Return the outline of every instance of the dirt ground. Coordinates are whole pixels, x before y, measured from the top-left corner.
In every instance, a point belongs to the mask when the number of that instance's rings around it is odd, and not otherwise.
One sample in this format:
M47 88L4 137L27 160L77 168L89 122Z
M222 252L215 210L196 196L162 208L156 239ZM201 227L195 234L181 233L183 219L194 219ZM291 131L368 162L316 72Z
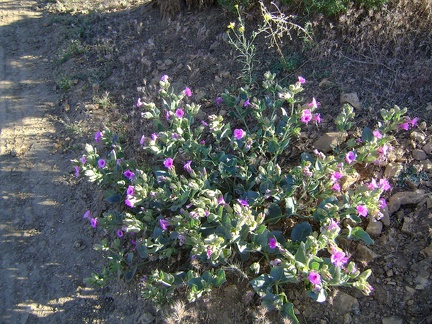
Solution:
M80 156L82 146L100 126L112 123L103 109L108 109L112 119L122 118L137 126L130 138L139 139L143 130L133 106L137 96L145 96L162 74L170 74L179 88L189 85L206 112L212 111L214 96L236 81L233 53L224 39L225 26L232 18L220 9L182 16L175 20L162 20L158 9L146 5L137 9L108 15L84 16L72 21L65 15L48 14L41 2L29 0L0 0L0 251L1 255L0 298L1 323L166 323L175 310L159 313L139 298L138 284L113 283L102 290L86 286L83 279L102 267L103 261L92 248L102 234L92 230L81 216L89 209L96 215L106 208L100 193L83 181L77 182L73 175L70 160ZM376 244L367 248L348 242L346 247L356 259L374 270L371 282L375 290L368 298L355 291L337 289L326 304L316 304L298 289L286 293L295 304L299 320L303 323L432 323L431 257L432 200L428 200L431 186L429 178L420 184L411 182L409 188L399 188L394 192L423 189L425 196L419 203L405 205L390 216L390 220L376 237ZM265 317L244 281L233 282L196 303L187 305L183 321L170 322L213 323L261 323L282 321L273 313ZM345 70L325 72L326 62L306 62L284 77L288 79L298 74L311 75L311 89L307 91L321 99L324 118L330 119L340 101L333 94L343 92L358 92L364 104L380 104L392 96L385 78L373 87L374 92L361 92L354 76L360 63L345 59ZM407 159L412 161L411 150L431 141L431 111L424 108L432 98L432 84L430 76L422 76L424 90L403 95L396 88L404 86L396 81L391 83L400 105L418 102L409 109L424 121L423 139L404 138ZM76 35L99 50L83 51L70 46L72 39ZM278 69L277 62L261 60L258 69ZM361 124L371 118L373 111L365 109L361 114ZM107 90L115 105L101 101ZM392 72L379 64L381 76ZM91 34L93 28L104 33L97 37ZM371 88L371 79L366 78L363 84ZM414 148L409 141L417 141ZM59 64L59 53L64 53Z

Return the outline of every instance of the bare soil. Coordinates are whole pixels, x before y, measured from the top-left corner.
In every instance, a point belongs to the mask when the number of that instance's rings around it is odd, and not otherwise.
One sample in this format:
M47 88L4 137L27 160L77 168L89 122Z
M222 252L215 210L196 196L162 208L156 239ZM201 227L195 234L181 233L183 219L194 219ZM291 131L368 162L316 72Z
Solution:
M82 216L89 209L96 216L107 208L100 194L91 185L75 179L70 160L80 156L83 144L92 140L92 134L103 125L118 127L118 119L135 126L127 133L131 140L138 141L145 129L134 106L137 96L149 96L162 74L170 74L179 90L189 85L206 113L215 111L214 96L237 83L238 67L235 63L235 54L224 39L225 26L234 18L219 8L212 8L190 14L184 12L175 19L163 19L158 9L149 4L105 13L59 14L45 10L52 1L0 0L0 246L1 255L0 314L2 323L232 323L251 323L282 322L275 313L265 315L246 282L233 275L228 284L198 302L186 305L182 321L174 318L181 310L167 308L160 313L139 298L139 285L114 282L102 290L86 286L83 279L103 267L103 259L91 248L104 234L90 228ZM373 270L372 284L375 290L368 298L352 290L336 289L328 303L318 304L307 298L298 287L286 293L295 302L299 320L304 323L432 323L431 252L432 201L423 199L422 203L404 206L390 217L390 222L377 237L374 245L365 250L356 243L346 242L346 247L356 259ZM432 101L431 61L421 69L415 66L403 74L404 62L367 61L345 56L338 61L333 58L302 59L299 46L290 48L300 61L290 70L283 70L277 60L270 59L270 49L264 49L257 65L259 71L274 70L285 82L292 82L300 74L309 80L307 95L319 98L323 116L328 126L340 107L339 96L341 92L357 92L365 108L359 112L358 126L365 124L376 118L377 107L395 103L409 106L411 116L418 115L425 125L420 132L425 135L424 142L432 141L430 128L431 116L427 103ZM420 188L429 194L431 185L428 179L419 183L410 182L410 191ZM406 151L406 161L411 161L412 139L407 136L400 141ZM421 86L403 91L412 80L421 80ZM311 137L319 136L316 130L309 130ZM409 189L395 187L394 192ZM110 102L103 101L104 96L110 98Z

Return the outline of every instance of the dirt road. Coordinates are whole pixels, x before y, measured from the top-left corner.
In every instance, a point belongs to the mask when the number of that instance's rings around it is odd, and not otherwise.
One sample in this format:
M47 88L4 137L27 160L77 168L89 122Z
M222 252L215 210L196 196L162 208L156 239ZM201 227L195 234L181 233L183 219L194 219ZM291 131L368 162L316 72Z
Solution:
M53 83L50 78L49 39L42 15L38 10L36 1L0 0L0 7L0 201L0 257L1 261L0 290L0 323L67 322L81 322L93 312L93 306L90 302L94 297L91 290L83 288L83 278L89 275L93 266L91 242L83 241L87 229L79 216L87 208L82 201L75 198L81 196L75 187L68 185L68 172L71 168L68 157L53 153L53 139L57 129L46 118L58 101L58 94L53 93Z

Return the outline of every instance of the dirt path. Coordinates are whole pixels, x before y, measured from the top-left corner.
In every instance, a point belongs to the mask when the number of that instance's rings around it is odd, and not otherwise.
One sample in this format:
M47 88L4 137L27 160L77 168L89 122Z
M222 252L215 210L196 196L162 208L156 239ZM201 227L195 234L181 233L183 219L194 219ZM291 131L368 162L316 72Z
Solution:
M50 80L50 64L46 58L46 51L50 50L41 12L37 11L37 1L0 0L0 192L0 257L1 261L0 292L0 323L66 322L82 322L92 311L92 291L82 288L83 278L91 273L92 243L82 241L85 227L79 215L86 207L81 200L68 199L80 195L76 188L69 186L66 175L71 167L67 157L53 153L53 136L57 129L45 118L55 106L59 96L52 92L53 84Z

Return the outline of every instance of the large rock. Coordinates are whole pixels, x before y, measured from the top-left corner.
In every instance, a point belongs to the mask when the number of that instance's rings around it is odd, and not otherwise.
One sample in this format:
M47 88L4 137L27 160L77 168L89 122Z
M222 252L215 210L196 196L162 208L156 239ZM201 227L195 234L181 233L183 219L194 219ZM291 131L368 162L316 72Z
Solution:
M358 299L340 290L336 290L333 297L333 303L334 311L340 315L343 315L349 313L354 310L354 309L359 307Z
M421 161L426 160L427 156L425 152L426 151L424 151L420 149L415 149L412 151L412 155L414 159Z
M342 93L340 97L340 101L342 104L347 103L357 109L360 109L362 105L358 97L357 93Z
M424 199L426 195L424 190L415 190L417 191L403 192L399 192L393 195L388 201L389 215L391 215L398 210L402 205L411 204L417 204Z
M381 234L383 227L383 223L380 221L378 221L371 219L366 229L366 232L372 236L375 237L379 236Z

